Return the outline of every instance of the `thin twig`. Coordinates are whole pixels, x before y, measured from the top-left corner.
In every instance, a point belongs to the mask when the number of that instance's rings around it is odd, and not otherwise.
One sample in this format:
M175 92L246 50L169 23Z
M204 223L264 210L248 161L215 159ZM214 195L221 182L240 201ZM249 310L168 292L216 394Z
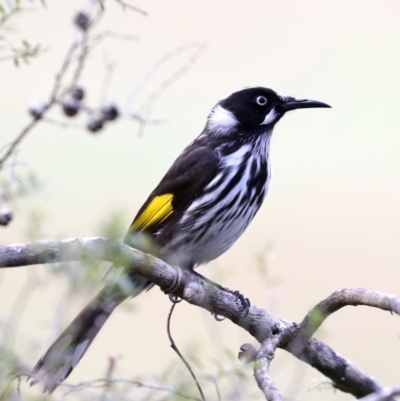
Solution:
M116 65L115 63L111 62L106 62L106 68L104 77L101 90L101 94L100 98L101 100L101 104L105 104L107 97L107 93L109 89L110 84L113 73L115 71Z
M164 54L159 58L156 61L140 79L136 82L134 86L131 90L126 104L126 109L131 110L133 102L141 90L150 80L163 65L169 60L181 54L194 47L198 49L201 45L198 43L188 43Z
M1 56L0 58L0 62L2 62L14 59L16 56L13 54L8 54L10 55Z
M77 129L81 128L80 124L72 123L65 122L50 118L46 117L42 119L43 121L51 125L57 126L61 128L73 129Z
M136 41L140 38L136 35L124 34L107 30L91 36L86 46L87 48L87 53L89 53L93 51L98 45L102 43L104 39L109 38L119 40L132 41Z
M15 152L10 164L9 167L10 170L5 184L4 187L2 195L3 199L3 203L7 205L10 200L11 196L11 187L14 180L16 179L15 174L15 169L18 164L18 157L17 152Z
M87 46L88 38L88 31L82 31L84 32L80 33L82 36L80 41L79 42L80 53L79 54L77 68L76 67L71 83L70 87L71 86L75 85L78 81L83 71L86 58L88 50Z
M157 89L152 93L151 93L139 109L139 113L146 111L151 104L170 86L174 83L189 70L192 65L196 62L205 49L205 44L197 44L197 50L193 54L186 62L157 87Z
M13 303L7 320L5 324L4 331L4 336L9 346L11 343L11 341L15 341L17 330L18 325L26 308L29 304L29 302L35 291L37 290L40 282L33 270L27 277L24 284L21 288L16 297Z
M78 42L74 41L74 42L70 47L67 52L60 70L56 75L55 83L50 95L50 103L54 102L57 100L57 96L61 85L62 80L64 77L72 60L73 57L72 57L78 45Z
M14 141L12 141L8 149L5 153L0 159L0 169L6 160L9 158L20 143L33 127L37 124L39 120L33 118L28 124L21 132Z
M222 397L221 399L221 394L219 388L218 382L213 376L212 380L214 384L217 396L217 400L220 401L221 401Z
M171 330L171 320L172 314L177 303L173 301L167 320L167 332L170 343L171 348L175 351L186 367L189 371L192 377L195 382L200 394L201 398L202 401L206 400L202 389L190 365L186 360L179 350L174 341L172 337Z
M145 11L137 7L130 4L123 0L116 0L117 2L117 3L121 4L124 9L128 8L143 15L144 16L148 16L148 13Z
M168 121L167 119L146 118L142 116L139 114L132 112L124 112L122 115L123 117L128 119L132 119L136 121L140 124L142 125L146 125L151 124L151 125L156 124L160 124L164 123Z
M165 391L183 398L195 401L200 401L200 399L188 396L184 394L174 390L173 388L165 386L161 386L142 382L141 381L126 379L114 379L101 378L88 381L82 382L75 384L71 384L63 383L59 386L70 388L67 392L63 393L62 398L74 392L78 392L90 388L101 388L109 386L110 384L114 384L123 383L133 385L137 387L146 388L152 390L161 391Z
M205 47L204 45L198 45L197 51L189 58L185 64L184 64L159 85L156 90L151 93L147 98L139 109L138 113L146 118L150 113L150 109L153 102L170 86L177 81L180 77L184 75L197 60L199 58ZM138 136L142 136L144 131L145 125L142 123L140 123L138 132Z

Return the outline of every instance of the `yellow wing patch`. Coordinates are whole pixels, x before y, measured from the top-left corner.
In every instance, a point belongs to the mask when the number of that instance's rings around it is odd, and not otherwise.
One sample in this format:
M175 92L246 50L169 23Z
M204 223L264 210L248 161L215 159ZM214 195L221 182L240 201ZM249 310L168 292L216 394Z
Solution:
M145 230L150 227L156 224L160 223L170 216L173 212L172 202L173 194L165 194L158 196L154 197L151 201L143 211L132 224L129 231L132 231L140 229L140 231Z

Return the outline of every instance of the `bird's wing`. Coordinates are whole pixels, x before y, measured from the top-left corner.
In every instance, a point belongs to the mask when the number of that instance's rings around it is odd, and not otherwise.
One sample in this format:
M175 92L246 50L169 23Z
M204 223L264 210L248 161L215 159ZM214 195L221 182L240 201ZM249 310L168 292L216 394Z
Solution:
M215 152L205 147L199 147L192 150L187 149L174 163L139 211L132 223L128 231L127 237L135 233L142 232L153 235L168 223L173 218L181 214L196 197L200 192L212 179L216 174L219 164L219 157Z

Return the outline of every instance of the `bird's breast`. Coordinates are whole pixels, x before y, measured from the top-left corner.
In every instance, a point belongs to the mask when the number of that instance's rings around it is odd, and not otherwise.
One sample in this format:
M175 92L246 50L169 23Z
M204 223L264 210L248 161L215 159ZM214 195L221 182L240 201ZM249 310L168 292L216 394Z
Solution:
M168 254L175 253L177 256L176 260L181 260L181 265L196 265L206 263L218 257L230 248L245 230L259 209L268 190L270 178L268 154L261 155L256 152L251 152L244 147L228 157L222 158L219 170L215 176L202 191L200 195L194 200L183 214L173 231L171 239L165 248Z

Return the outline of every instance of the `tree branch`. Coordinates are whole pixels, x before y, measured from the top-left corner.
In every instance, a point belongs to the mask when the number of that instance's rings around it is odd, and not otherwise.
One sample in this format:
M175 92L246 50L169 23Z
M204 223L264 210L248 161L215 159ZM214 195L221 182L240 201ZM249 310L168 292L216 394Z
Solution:
M258 386L265 396L267 401L282 401L282 398L275 384L270 377L268 372L270 364L275 355L275 351L278 345L277 336L271 338L266 340L262 343L259 352L250 344L245 344L240 347L239 358L243 363L253 362L254 376Z
M400 298L392 295L372 290L362 288L344 289L335 292L317 304L305 317L301 323L295 339L291 341L287 350L295 355L300 355L302 351L316 331L329 316L335 312L346 306L357 306L361 305L373 307L392 312L400 315Z
M25 244L0 245L0 267L14 267L45 263L52 263L82 260L104 260L126 268L129 273L135 272L147 278L163 289L174 288L173 294L184 299L188 302L214 313L225 317L249 333L261 343L274 339L278 347L286 350L313 367L332 380L335 387L358 398L383 390L382 386L352 363L338 354L326 344L314 338L309 339L300 353L296 348L291 350L291 343L308 323L297 324L279 319L253 304L246 317L242 316L241 304L234 295L209 284L190 271L184 271L175 268L155 257L132 248L120 242L99 238L77 238L75 239L38 241ZM361 289L349 289L333 294L318 305L331 314L345 305L357 305L362 304L376 307L398 313L399 297Z
M376 392L364 397L359 400L361 401L384 401L388 400L392 397L398 395L400 395L400 385L392 387L384 388Z

